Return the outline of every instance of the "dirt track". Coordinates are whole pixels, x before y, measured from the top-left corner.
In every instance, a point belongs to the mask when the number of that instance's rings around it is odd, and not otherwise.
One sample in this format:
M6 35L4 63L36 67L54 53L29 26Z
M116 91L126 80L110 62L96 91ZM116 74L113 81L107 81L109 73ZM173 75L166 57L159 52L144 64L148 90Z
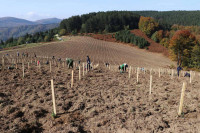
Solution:
M148 67L166 67L175 64L166 57L165 58L162 54L152 53L145 50L138 49L137 47L132 47L127 45L119 44L121 43L108 42L91 38L92 37L86 37L78 36L76 37L66 37L64 38L68 41L64 42L56 42L51 44L39 46L34 48L30 48L26 50L19 50L20 53L24 52L28 52L30 56L34 54L32 53L35 53L39 56L47 56L51 57L54 56L58 58L63 58L64 60L67 56L76 60L80 59L83 61L87 60L86 59L87 54L88 55L90 56L92 61L96 63L103 63L108 62L113 65L118 65L124 63L126 63L133 66ZM15 52L11 52L15 57L16 55L17 50L13 51Z

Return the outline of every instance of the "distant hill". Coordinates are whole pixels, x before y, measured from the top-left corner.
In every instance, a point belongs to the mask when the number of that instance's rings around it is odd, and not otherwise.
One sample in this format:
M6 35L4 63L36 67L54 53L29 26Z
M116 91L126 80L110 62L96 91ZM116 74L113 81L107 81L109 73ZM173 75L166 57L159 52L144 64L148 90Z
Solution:
M4 18L0 18L0 27L15 27L25 25L33 25L37 23L23 19L16 18L12 17L2 17Z
M31 34L34 33L42 31L44 31L58 27L60 22L61 22L61 19L55 18L42 19L40 20L34 21L30 21L23 19L11 17L2 17L4 18L0 18L0 40L4 40L4 41L11 37L17 37L25 35L27 33Z
M59 26L59 24L41 24L37 25L28 25L16 27L0 27L0 40L4 40L4 41L10 38L11 37L19 37L25 35L27 33L32 34L37 32L46 31L50 29L51 29L55 28Z
M35 23L42 24L50 24L55 23L59 23L63 20L56 18L49 18L47 19L43 19L35 21Z
M32 25L45 24L49 24L60 23L61 21L61 19L55 18L42 19L40 20L34 21L30 21L23 19L11 17L2 17L4 18L0 18L0 27L16 27L28 25Z

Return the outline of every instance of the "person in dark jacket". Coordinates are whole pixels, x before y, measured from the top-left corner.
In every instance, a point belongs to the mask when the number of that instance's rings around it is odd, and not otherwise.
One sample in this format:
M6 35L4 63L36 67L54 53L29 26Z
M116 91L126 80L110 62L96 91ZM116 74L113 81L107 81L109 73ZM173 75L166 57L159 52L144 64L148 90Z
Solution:
M184 76L185 77L190 77L190 73L186 72Z
M87 70L90 70L90 66L91 62L89 56L87 56Z
M177 68L177 72L179 78L179 73L182 69L183 68L179 66Z

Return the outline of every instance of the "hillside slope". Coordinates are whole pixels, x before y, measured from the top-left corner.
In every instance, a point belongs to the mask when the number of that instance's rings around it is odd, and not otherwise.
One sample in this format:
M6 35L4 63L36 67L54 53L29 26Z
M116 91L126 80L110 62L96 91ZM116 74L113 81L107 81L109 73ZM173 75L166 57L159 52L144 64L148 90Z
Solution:
M139 29L135 29L130 31L132 32L130 33L136 34L134 35L139 36L141 37L148 41L150 44L149 48L148 46L148 51L158 53L162 53L166 56L168 56L169 55L168 50L168 49L158 43L157 43L151 39L145 34L140 30ZM90 34L93 38L106 41L112 42L116 42L118 41L114 38L115 34ZM129 45L132 46L132 44ZM123 44L125 44L124 42Z
M136 34L134 35L139 36L147 40L150 44L149 48L148 46L149 50L149 51L154 52L162 53L167 56L169 55L167 48L166 48L160 44L158 43L157 43L148 37L147 36L147 35L142 32L142 31L138 29L135 29L130 32L134 34Z
M104 41L91 38L92 37L78 36L73 36L71 37L67 36L69 37L64 37L65 42L55 42L28 49L19 50L20 53L24 52L28 52L30 56L34 53L41 56L47 56L51 57L55 56L57 58L61 57L65 60L66 57L71 58L77 61L80 59L81 61L85 61L88 54L93 62L103 64L107 62L113 65L118 65L124 63L128 63L128 64L133 66L150 67L168 67L174 63L169 59L161 54L157 53L154 53L146 51L146 50L133 47L126 45L122 45L121 43L111 42ZM9 53L15 55L17 50L16 50L12 52L8 52ZM7 52L5 50L4 54L8 53Z
M25 25L34 25L35 23L34 22L23 19L11 17L2 17L4 18L0 18L0 27L13 27Z

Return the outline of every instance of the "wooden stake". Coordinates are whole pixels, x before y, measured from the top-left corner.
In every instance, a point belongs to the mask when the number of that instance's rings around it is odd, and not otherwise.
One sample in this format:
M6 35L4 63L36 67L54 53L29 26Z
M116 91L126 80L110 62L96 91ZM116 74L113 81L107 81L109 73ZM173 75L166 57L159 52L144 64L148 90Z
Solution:
M150 75L152 75L152 67L150 70Z
M23 79L24 77L24 62L22 65L23 75Z
M39 69L41 69L41 63L39 61Z
M160 67L159 70L159 79L161 75Z
M130 65L129 74L129 80L131 76L131 67Z
M18 68L17 65L17 61L16 64L16 70Z
M190 71L190 84L192 81L192 71Z
M50 71L51 73L51 60L49 63Z
M138 73L139 69L137 67L137 84L139 81L139 71Z
M84 72L84 62L83 65L83 77L85 75Z
M79 80L81 80L81 67L79 65Z
M182 113L183 104L185 91L186 87L186 83L184 81L183 83L181 95L180 102L180 104L178 113L179 117Z
M173 68L172 70L171 79L173 79L174 72Z
M151 94L152 90L152 75L150 75L150 89L149 94Z
M55 94L54 87L53 80L52 78L51 83L52 94L53 108L54 113L56 116L56 107L55 98Z
M4 70L5 60L4 62L4 57L2 57L2 67Z
M72 73L71 82L71 89L73 86L73 81L74 83L73 78L74 71L72 69Z

